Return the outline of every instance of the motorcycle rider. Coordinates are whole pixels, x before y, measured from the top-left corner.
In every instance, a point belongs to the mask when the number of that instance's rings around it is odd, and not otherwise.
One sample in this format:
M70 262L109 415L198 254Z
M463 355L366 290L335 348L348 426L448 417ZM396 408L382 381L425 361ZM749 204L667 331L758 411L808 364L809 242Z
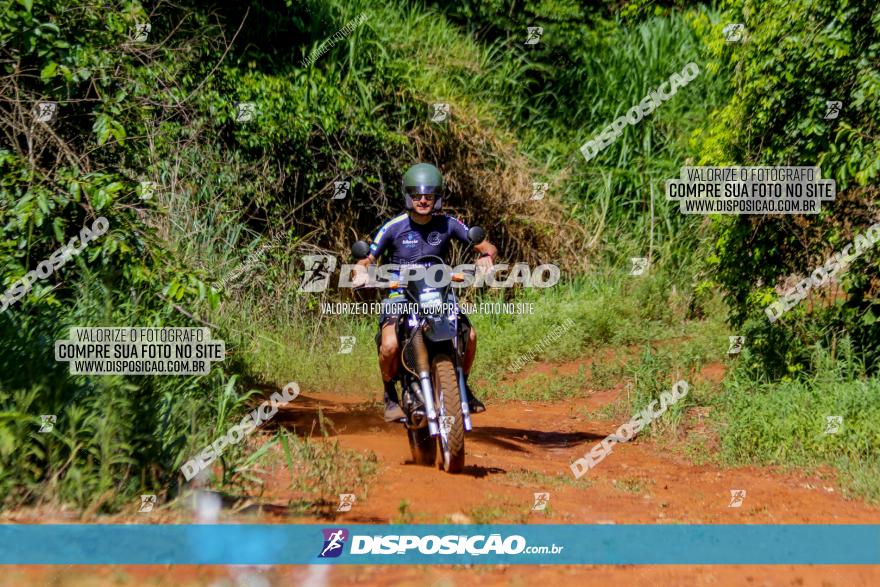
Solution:
M354 279L355 286L367 282L366 268L384 254L388 256L392 264L405 265L423 256L432 255L445 259L452 238L469 244L468 227L458 219L441 212L443 184L442 174L433 164L420 163L411 167L403 176L403 192L407 211L384 224L373 239L368 257L357 263L361 267ZM393 314L387 305L403 301L402 289L398 289L383 300L379 323L380 332L379 361L384 387L385 421L390 422L406 418L401 408L395 383L398 369L399 348L396 326L398 315ZM474 395L467 381L476 353L476 333L465 315L460 316L468 331L468 337L462 364L470 412L474 414L484 412L486 408ZM481 254L475 264L480 269L491 270L497 251L496 247L485 240L473 247Z

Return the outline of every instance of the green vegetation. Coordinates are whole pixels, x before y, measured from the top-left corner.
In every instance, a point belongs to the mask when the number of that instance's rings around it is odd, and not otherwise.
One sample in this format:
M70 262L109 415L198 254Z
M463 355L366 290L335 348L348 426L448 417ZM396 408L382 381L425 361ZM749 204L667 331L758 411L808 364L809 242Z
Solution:
M398 516L395 518L394 523L399 524L409 524L414 522L414 516L410 509L410 505L408 500L402 499L398 507Z
M506 261L556 262L566 271L562 284L549 290L468 293L468 301L534 302L534 316L473 316L480 348L475 370L489 397L548 402L626 383L622 401L604 412L616 418L642 408L680 377L691 382L690 394L644 434L675 433L687 408L710 407L725 463L836 464L859 495L880 496L877 368L880 360L880 247L850 267L835 298L818 294L771 326L762 312L788 277L805 274L877 217L880 9L866 0L724 1L717 7L654 6L649 1L590 8L574 0L516 5L509 0L467 0L452 7L430 2L250 1L214 6L188 1L149 11L134 1L19 0L0 6L0 290L9 287L100 215L109 219L110 231L0 315L0 504L5 507L47 502L100 512L118 511L142 492L173 498L184 488L179 466L239 419L265 389L297 381L303 389L380 396L373 319L322 315L319 303L352 299L334 291L319 295L300 293L301 255L325 250L347 260L348 246L401 208L398 187L401 171L416 159L437 162L448 180L447 209L471 223L484 225ZM686 165L816 165L837 182L838 198L817 216L711 218L682 215L664 196L664 182ZM227 358L204 377L71 376L52 348L74 326L205 326L226 343ZM340 476L353 476L367 488L375 463L367 456L349 456L328 439L281 434L274 443L260 431L218 458L217 488L228 491L258 483L258 463L280 449L288 467L318 480L293 487L305 502L324 500L338 489ZM577 148L690 61L700 64L699 76L587 164ZM511 384L505 368L568 318L575 324L535 360L561 362L612 347L628 358L568 376L527 375ZM364 22L305 68L300 62L363 12ZM826 412L844 415L844 433L832 438L812 435ZM701 369L722 360L733 375L721 386L700 378ZM725 44L720 30L728 22L744 22L749 34L743 44ZM37 101L57 101L59 117L48 125L33 120ZM736 360L725 359L728 333L746 335L746 351ZM429 105L447 101L453 114L444 126L429 122ZM629 257L651 258L646 276L629 277ZM841 119L823 120L825 100L844 101ZM254 102L255 120L237 123L237 102ZM551 184L545 201L529 202L532 181ZM352 181L345 200L330 200L334 181ZM543 25L540 44L525 46L526 26ZM52 433L38 433L40 414L59 415ZM358 338L353 354L338 354L339 335ZM146 42L131 39L136 23L152 25ZM141 182L156 182L155 196L148 200Z
M631 493L639 495L644 493L646 489L648 489L649 485L653 485L656 483L654 480L637 477L631 477L627 478L612 480L612 485L618 490L625 493Z
M771 326L762 310L787 287L773 288L792 276L802 278L878 219L876 183L880 164L880 143L877 139L880 108L880 7L870 2L769 1L725 2L728 22L744 22L749 34L745 44L726 47L719 36L703 35L711 58L708 69L735 67L735 91L725 106L714 112L704 133L694 135L702 164L779 165L819 165L823 177L836 179L837 199L816 216L725 217L714 222L712 251L706 257L708 279L724 293L736 332L746 336L747 346L734 375L712 402L725 458L732 462L756 462L800 465L830 463L843 472L843 482L859 494L876 499L880 492L877 464L880 460L880 433L875 412L880 402L876 379L880 361L880 297L880 251L874 246L845 272L837 289L826 286ZM846 429L841 435L822 435L825 415L843 415ZM847 113L838 120L825 120L826 100L841 100ZM718 29L703 16L694 23L699 31Z
M468 516L473 524L489 524L508 523L523 524L529 522L530 515L539 515L546 516L551 514L549 503L545 510L531 512L524 504L523 500L519 500L508 497L489 494L485 502L469 510Z
M591 485L592 481L588 479L578 480L574 478L566 472L550 475L530 470L520 469L506 472L504 481L516 486L534 488L542 487L548 489L566 487L566 486L584 488Z
M585 374L585 370L582 366L577 375L561 375L556 373L544 374L538 374L519 379L508 385L498 388L490 387L486 396L490 398L505 399L514 399L522 401L557 401L568 398L588 396L588 380Z
M820 346L812 360L817 367L815 376L799 382L785 381L758 384L742 376L732 377L725 382L724 391L713 398L711 405L715 406L718 424L723 430L721 437L721 459L732 464L758 463L812 467L824 463L833 464L843 472L842 481L851 490L880 504L880 485L877 477L880 449L880 380L866 376L864 366L855 362L855 353L851 346L842 350L843 359L835 360ZM827 416L842 416L841 425L829 427Z
M880 11L874 1L833 2L764 0L727 3L729 21L746 23L748 43L727 48L719 36L707 42L711 69L736 67L735 92L725 106L713 112L707 129L693 138L700 146L701 164L780 165L819 165L823 178L835 179L838 197L817 216L785 216L770 220L761 216L727 216L715 222L713 249L706 259L713 280L722 290L731 309L732 325L748 338L754 357L748 366L754 377L790 378L818 367L812 360L814 343L830 349L847 336L871 374L880 369L880 331L875 324L880 316L880 249L874 247L851 266L842 277L837 297L832 286L816 292L772 326L762 310L779 296L773 289L791 276L804 277L878 219L877 178L880 171L880 143L877 139L880 116ZM824 119L827 100L841 100L847 113L837 119ZM695 22L698 29L714 30L718 27L703 17Z
M365 455L341 448L338 440L328 441L326 430L322 430L323 442L316 441L289 434L285 430L278 434L288 472L291 478L291 487L296 496L297 502L304 508L314 508L322 505L326 513L335 512L339 505L339 493L353 493L361 499L367 499L369 479L378 471L376 455L372 453Z

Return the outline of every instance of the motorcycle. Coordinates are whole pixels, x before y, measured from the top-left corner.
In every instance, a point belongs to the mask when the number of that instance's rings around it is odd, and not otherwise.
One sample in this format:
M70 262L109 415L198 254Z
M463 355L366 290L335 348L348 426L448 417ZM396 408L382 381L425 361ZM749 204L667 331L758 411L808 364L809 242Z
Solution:
M462 364L468 338L468 328L459 317L458 299L451 290L451 283L464 281L464 274L447 273L441 287L430 287L425 278L408 279L402 293L414 311L399 316L396 326L400 350L399 357L398 379L402 384L401 408L406 416L402 421L406 429L414 462L420 465L433 466L437 460L438 449L441 458L437 465L449 474L462 472L465 461L464 434L472 429ZM433 267L440 264L446 273L449 267L437 256L426 256L415 260L414 265ZM352 247L352 255L361 260L369 255L369 244L359 240ZM481 243L486 235L482 228L474 226L469 229L468 237L472 245ZM401 286L400 281L390 281L385 284L394 290Z

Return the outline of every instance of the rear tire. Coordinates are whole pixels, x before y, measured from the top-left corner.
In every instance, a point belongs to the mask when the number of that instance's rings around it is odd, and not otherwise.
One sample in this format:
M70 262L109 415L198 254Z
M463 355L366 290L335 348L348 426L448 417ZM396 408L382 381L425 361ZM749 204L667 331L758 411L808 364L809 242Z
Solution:
M409 442L414 463L418 465L427 466L432 466L436 463L437 447L437 442L435 438L431 436L428 427L426 426L416 429L407 429Z
M446 472L456 474L463 470L465 462L464 431L460 396L456 374L452 361L447 355L439 355L434 358L432 369L432 380L435 400L440 416L449 416L453 418L451 427L447 435L445 446L441 436L437 437L441 450L440 467Z

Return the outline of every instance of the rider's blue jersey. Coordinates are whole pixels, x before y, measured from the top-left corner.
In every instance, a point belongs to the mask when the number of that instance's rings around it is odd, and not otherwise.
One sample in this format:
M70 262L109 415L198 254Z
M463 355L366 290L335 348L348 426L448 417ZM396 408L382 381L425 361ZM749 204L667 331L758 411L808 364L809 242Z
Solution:
M377 259L384 255L390 263L400 265L412 264L420 257L431 255L446 260L452 238L468 244L468 227L456 218L444 213L434 213L427 224L420 224L412 220L407 212L387 222L378 231L370 248L371 255Z
M376 258L386 254L390 263L402 265L412 263L420 257L431 255L446 259L451 239L455 238L464 243L468 243L468 227L458 219L444 213L435 213L427 224L419 224L413 221L407 213L394 218L382 226L376 235L370 249L371 254Z

